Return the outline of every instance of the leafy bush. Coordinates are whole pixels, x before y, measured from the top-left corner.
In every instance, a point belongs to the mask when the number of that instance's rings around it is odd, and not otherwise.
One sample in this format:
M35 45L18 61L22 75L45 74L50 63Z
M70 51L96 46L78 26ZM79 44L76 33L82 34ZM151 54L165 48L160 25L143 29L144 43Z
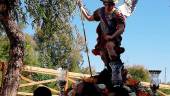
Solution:
M134 79L141 81L143 81L148 82L149 80L149 71L148 70L143 67L145 66L139 65L132 65L134 66L129 66L127 67L128 71Z
M161 89L163 88L159 89L159 90L168 95L170 95L170 89Z

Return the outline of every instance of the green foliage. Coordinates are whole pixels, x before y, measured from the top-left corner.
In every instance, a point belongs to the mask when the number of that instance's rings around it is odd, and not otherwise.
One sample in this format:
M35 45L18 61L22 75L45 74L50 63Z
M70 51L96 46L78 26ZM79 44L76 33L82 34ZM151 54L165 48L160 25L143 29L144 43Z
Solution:
M43 27L47 26L46 27L46 29L50 31L47 31L50 32L52 31L53 30L59 31L63 29L64 28L69 28L66 26L69 26L68 22L70 18L71 15L75 9L76 1L74 0L40 0L42 1L38 0L25 0L26 6L27 11L28 11L33 18L33 23L37 25L38 24L40 24L40 21L43 20L43 23L47 24L44 26ZM49 28L50 28L53 27L51 30L51 31L50 30ZM53 29L54 28L56 29Z
M56 76L49 75L45 74L37 73L23 72L22 73L23 76L28 78L34 81L40 81L52 79L56 78ZM20 89L23 93L23 90L25 93L25 89L27 92L32 92L36 87L37 89L37 85L33 86L20 88ZM47 84L42 84L51 88L52 88L56 89L57 87L56 86L56 82L52 82ZM20 82L23 83L27 83L24 81Z
M170 95L170 89L166 89L160 88L159 90L168 95Z
M56 78L56 76L47 75L45 74L33 73L31 76L31 78L35 81L40 81L52 79ZM48 87L56 89L57 88L56 83L57 82L50 82L52 83L44 84L44 85Z
M33 77L33 80L36 81L40 81L44 80L53 79L56 77L54 76L43 74L35 73L37 74L31 74L31 77Z
M38 57L39 59L39 55L38 51L36 51L37 46L36 43L30 35L26 34L25 35L25 39L26 41L25 48L24 63L24 64L29 65L39 66L38 63L39 65Z
M81 73L86 74L90 74L90 68L88 67L84 67L82 68L81 69ZM94 74L96 73L96 71L93 67L91 68L92 74Z
M38 66L39 62L38 59L39 55L38 57L38 52L36 50L37 45L36 44L34 40L33 41L32 37L27 34L25 34L25 41L26 39L25 48L24 63L25 64L29 65L33 65ZM9 43L9 41L7 37L5 36L7 35L1 35L0 38L0 43L1 41L0 46L0 60L3 61L8 61L9 57L9 46L10 48Z
M85 47L84 43L84 39L81 35L77 33L77 35L73 42L72 48L70 54L70 59L71 65L70 63L69 71L76 72L81 72L80 69L81 71L79 64L81 64L83 60L81 59L83 59L80 52L86 48L83 47Z
M34 88L34 86L26 86L28 87L23 87L19 88L18 92L29 92L27 93L33 92ZM29 83L23 80L21 80L20 84L24 84Z
M79 64L81 63L82 59L80 52L82 50L81 47L77 47L77 38L74 38L73 32L73 28L70 23L70 20L74 11L76 7L76 1L72 0L51 0L47 1L31 0L27 0L25 1L27 10L33 18L33 23L32 25L36 28L36 32L35 36L38 47L38 52L39 50L40 56L39 61L41 61L41 67L55 68L56 67L70 67L68 68L72 71L76 70L74 71L78 72L79 70Z
M76 0L25 0L21 2L22 4L18 6L12 5L11 8L13 8L12 13L14 17L19 23L18 23L21 29L25 26L23 22L28 22L25 20L30 20L30 18L27 18L26 13L30 14L32 25L36 30L36 32L33 40L32 37L27 34L25 34L26 43L25 44L25 49L24 64L37 66L42 67L50 68L63 67L68 67L70 71L80 72L80 68L79 64L83 63L82 62L82 57L80 52L84 49L84 38L81 37L80 34L75 34L76 31L74 29L70 22L71 19L74 14L73 14L76 7ZM2 39L3 43L0 44L0 59L6 60L8 59L8 55L9 45L8 39L4 38L7 40ZM32 74L31 79L39 81L40 80L44 80L52 78L51 76L39 74ZM23 75L28 77L29 74L23 73ZM3 28L0 23L0 30L2 29L3 31ZM49 86L54 86L53 82L52 84L49 84ZM28 88L24 89L24 88L21 90L25 90ZM0 31L0 35L2 35L1 33Z
M46 86L54 89L59 90L59 88L56 82L51 82L47 84L44 85Z
M76 35L73 35L73 27L70 23L70 21L76 7L76 1L74 0L25 0L21 2L14 2L20 4L17 6L11 2L11 8L13 8L12 13L13 11L14 17L19 23L22 29L25 25L21 22L28 22L25 20L30 20L30 18L27 18L27 14L26 13L31 16L32 24L36 30L35 38L36 40L36 49L38 50L35 50L34 45L32 47L31 43L33 42L26 42L26 50L24 60L25 64L34 65L39 64L40 67L44 67L53 68L60 66L64 67L68 67L70 64L69 70L75 70L77 73L79 70L79 65L82 61L82 57L80 53L81 50L82 52L82 47L79 46L83 44L81 44L77 45L77 40ZM25 39L29 39L28 35Z
M139 65L136 65L132 66L130 68L130 66L127 68L129 73L131 74L133 78L140 81L144 81L148 82L149 80L149 74L148 70L143 67L144 66Z
M1 33L0 39L0 43L1 41L0 46L0 61L7 61L9 57L9 41L7 37L5 36L7 35L2 35Z

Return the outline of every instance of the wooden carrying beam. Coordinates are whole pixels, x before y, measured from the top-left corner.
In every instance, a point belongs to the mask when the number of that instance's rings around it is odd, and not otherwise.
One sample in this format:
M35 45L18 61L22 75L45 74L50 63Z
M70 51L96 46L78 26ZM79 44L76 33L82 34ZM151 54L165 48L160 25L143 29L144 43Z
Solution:
M19 95L26 96L33 96L33 93L20 92L16 93ZM51 95L54 96L60 96L58 95Z
M24 84L20 84L19 88L20 87L22 87L29 86L42 84L52 82L56 82L57 79L49 79L51 80L46 80L42 81L34 82Z
M160 84L159 83L159 88L168 89L170 89L170 85ZM141 84L147 87L150 87L150 83L146 82L141 82Z
M30 66L24 66L23 69L23 71L32 72L45 74L54 75L58 76L59 72L56 70L52 69L42 68ZM84 77L90 77L90 75L89 74L85 74L70 72L68 72L68 77L75 78L76 79L80 79Z
M28 96L33 96L33 93L20 92L16 93L19 95Z
M27 81L31 83L36 82L32 80L23 76L21 76L21 79ZM49 89L54 93L58 93L57 94L60 92L56 90L51 88L41 84L38 86L43 86L48 88Z
M23 71L33 72L45 74L54 75L58 76L59 72L57 70L44 68L35 67L29 66L24 66L24 70ZM76 79L80 79L84 77L90 77L90 75L89 74L85 74L70 72L68 72L68 77L70 78L74 78L71 80ZM165 88L170 89L170 85L160 84L160 88ZM150 83L146 82L140 82L146 86L150 86Z

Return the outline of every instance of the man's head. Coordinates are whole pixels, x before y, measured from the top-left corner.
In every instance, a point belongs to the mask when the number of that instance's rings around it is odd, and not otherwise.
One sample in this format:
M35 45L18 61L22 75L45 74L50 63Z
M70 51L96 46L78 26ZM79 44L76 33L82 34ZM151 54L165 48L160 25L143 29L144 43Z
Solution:
M50 90L46 87L39 87L34 91L33 96L52 96L52 94Z
M111 92L113 92L109 95L114 96L129 96L128 90L124 89L126 88L120 87L114 87L114 89L113 87Z

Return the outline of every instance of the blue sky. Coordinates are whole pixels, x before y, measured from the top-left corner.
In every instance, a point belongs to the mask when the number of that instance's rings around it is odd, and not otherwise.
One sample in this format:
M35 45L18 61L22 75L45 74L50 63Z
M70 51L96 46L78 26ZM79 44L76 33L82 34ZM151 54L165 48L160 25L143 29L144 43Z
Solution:
M155 69L162 70L162 71L160 75L161 81L164 82L165 76L165 66L166 68L166 77L167 75L166 81L170 81L170 74L169 76L170 70L170 22L170 0L139 0L136 8L132 16L128 17L126 21L126 27L125 31L123 35L122 46L124 47L126 51L121 56L122 60L125 64L125 66L128 65L138 65L136 64L143 65L145 68L150 69ZM87 41L90 52L90 59L92 67L93 67L98 71L104 70L103 69L103 63L100 58L99 56L94 56L91 52L91 51L94 47L96 43L96 39L97 35L95 31L97 26L98 22L92 22L84 21L87 38ZM91 15L95 9L99 7L103 6L101 1L99 0L83 0L83 1L86 6L86 7L90 12ZM83 34L83 32L79 14L77 14L73 20L73 23L76 24L81 33ZM84 58L84 62L83 66L88 66L87 57L85 53L83 54ZM32 30L30 30L31 26L29 24L29 27L23 31L33 34Z
M165 66L166 68L166 77L167 75L166 81L170 81L170 74L169 76L170 70L170 22L169 24L170 18L170 0L139 0L139 1L135 10L132 16L128 17L126 21L126 28L124 33L123 36L122 46L125 47L125 51L122 55L122 60L125 64L126 65L138 65L136 64L143 65L145 68L150 69L155 69L162 70L162 71L160 75L161 81L164 82L165 80ZM98 23L94 21L95 22L92 22L84 21L86 31L88 46L90 50L90 58L91 64L97 71L101 71L103 68L103 64L99 56L94 56L91 52L91 51L94 47L96 43L96 37L97 35L95 31L96 27ZM86 7L90 12L91 15L95 9L99 7L103 6L101 1L99 0L85 0L83 1L86 6ZM78 16L74 18L73 22L77 25L80 30L80 33L84 34L83 33L83 32L80 19ZM84 58L85 62L84 66L88 66L86 53L85 55L84 53Z

